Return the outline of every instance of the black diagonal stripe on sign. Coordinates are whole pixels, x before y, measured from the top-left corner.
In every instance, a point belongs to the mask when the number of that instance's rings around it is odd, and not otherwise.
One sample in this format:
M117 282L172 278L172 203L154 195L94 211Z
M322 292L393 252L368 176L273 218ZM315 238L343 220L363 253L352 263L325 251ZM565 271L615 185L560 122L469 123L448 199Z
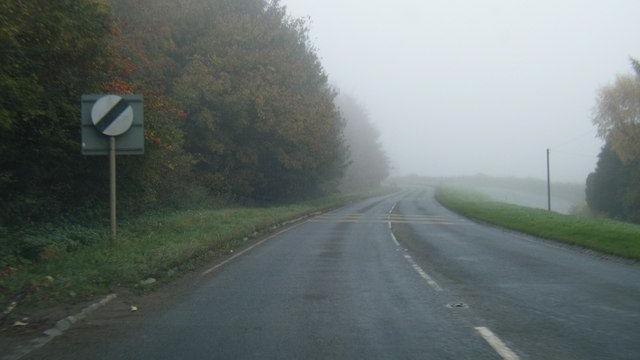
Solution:
M98 131L102 133L126 110L129 104L126 100L120 99L116 105L111 108L95 125Z

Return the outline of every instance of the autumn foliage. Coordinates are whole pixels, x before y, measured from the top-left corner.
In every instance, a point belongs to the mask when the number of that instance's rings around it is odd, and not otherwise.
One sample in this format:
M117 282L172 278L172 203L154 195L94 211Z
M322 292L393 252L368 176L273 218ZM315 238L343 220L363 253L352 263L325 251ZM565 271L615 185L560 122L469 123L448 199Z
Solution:
M191 197L212 196L255 201L279 201L335 191L348 157L342 136L343 121L334 104L335 93L309 40L305 21L289 17L280 3L261 0L6 0L0 6L0 41L2 45L0 75L0 199L3 209L0 225L42 219L72 208L83 209L104 201L108 190L106 157L81 157L79 139L79 98L84 93L142 94L145 100L145 155L118 159L120 200L127 211L141 211L152 207L189 201Z
M593 212L627 221L640 223L640 64L636 59L631 59L634 74L622 75L618 76L614 82L600 89L594 113L594 123L597 127L600 137L605 141L605 145L602 149L595 171L588 176L586 194L587 202Z

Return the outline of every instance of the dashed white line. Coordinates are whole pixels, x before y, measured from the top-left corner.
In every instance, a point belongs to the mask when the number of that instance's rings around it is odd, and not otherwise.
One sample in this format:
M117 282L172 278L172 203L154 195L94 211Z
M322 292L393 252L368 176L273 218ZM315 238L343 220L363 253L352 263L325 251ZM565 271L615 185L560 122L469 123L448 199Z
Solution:
M505 360L518 360L521 358L510 349L489 329L485 327L475 327L475 329L500 356Z
M415 271L426 281L428 285L436 291L442 291L442 289L437 282L430 277L413 259L410 255L406 254L405 253L404 257L410 264ZM388 226L391 231L390 232L391 237L394 242L396 246L400 247L400 245L392 230L392 225L391 221L388 221ZM388 213L391 214L397 204L396 202Z
M436 281L431 278L413 259L410 255L406 254L404 256L405 258L410 264L415 271L426 281L428 285L436 291L441 291L443 290Z
M391 214L392 214L394 210L397 205L397 201L396 204L395 202L391 208L388 213Z
M400 245L395 236L392 231L390 234L393 241L394 241L395 245L399 247Z
M504 360L520 360L519 356L512 351L508 346L489 329L485 327L475 327L475 329L485 340L498 354ZM427 283L430 287L439 292L443 290L438 283L425 272L415 261L410 255L406 254L404 256L412 267ZM400 245L392 230L392 226L391 217L394 210L398 203L394 203L394 204L388 213L388 226L391 231L390 232L391 237L396 246L400 247Z
M396 204L395 202L391 208L388 213L389 215L387 216L388 222L388 228L391 229L392 229L391 216L397 204L397 201ZM394 240L397 244L397 242L394 236ZM393 232L392 235L393 237Z

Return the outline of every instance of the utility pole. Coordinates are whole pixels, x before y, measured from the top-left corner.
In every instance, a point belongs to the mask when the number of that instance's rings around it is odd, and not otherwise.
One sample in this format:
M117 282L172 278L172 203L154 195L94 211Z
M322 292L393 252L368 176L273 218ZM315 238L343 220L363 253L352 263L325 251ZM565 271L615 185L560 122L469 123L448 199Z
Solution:
M547 169L547 189L548 207L548 211L551 211L551 192L550 171L550 149L546 149Z

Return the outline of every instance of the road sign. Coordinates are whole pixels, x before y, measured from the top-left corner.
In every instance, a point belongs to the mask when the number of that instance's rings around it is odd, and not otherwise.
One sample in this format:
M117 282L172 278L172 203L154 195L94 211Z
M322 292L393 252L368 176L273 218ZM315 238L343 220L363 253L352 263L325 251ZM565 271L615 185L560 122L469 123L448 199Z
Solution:
M91 120L98 131L107 136L117 136L121 135L130 129L133 121L133 111L131 106L128 101L117 95L106 95L97 100L92 106L91 115Z
M143 100L141 96L129 95L122 96L114 95L82 95L81 115L82 155L109 155L110 147L109 136L117 136L116 151L117 155L144 155Z
M110 183L110 216L112 241L116 239L117 228L116 223L116 154L129 155L144 154L143 106L142 97L138 96L100 95L83 95L81 99L81 117L82 155L109 155Z

